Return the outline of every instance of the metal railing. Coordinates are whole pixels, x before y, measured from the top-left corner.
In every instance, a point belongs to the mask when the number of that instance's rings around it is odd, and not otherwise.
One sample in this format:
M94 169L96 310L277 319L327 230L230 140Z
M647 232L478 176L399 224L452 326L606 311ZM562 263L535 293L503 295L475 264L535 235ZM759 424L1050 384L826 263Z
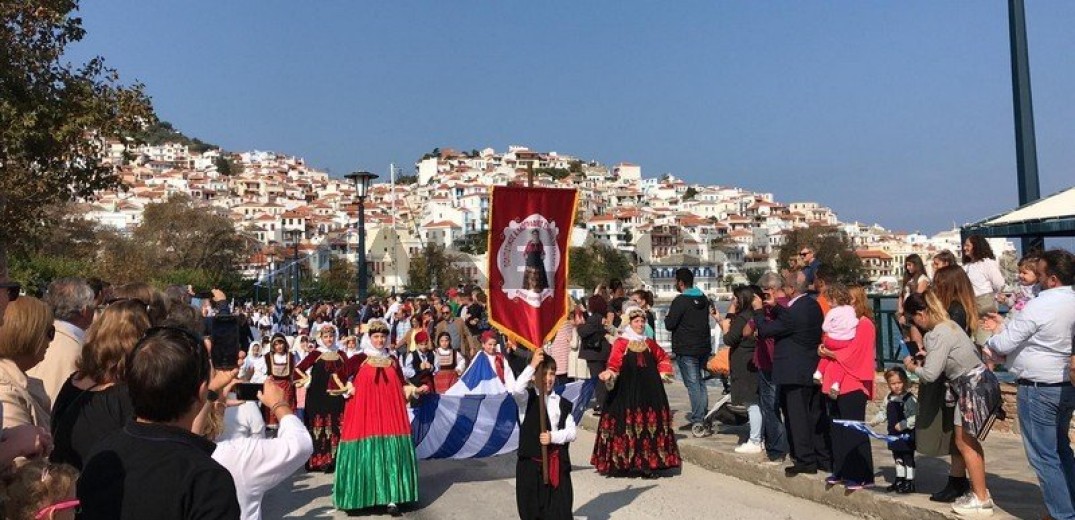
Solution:
M870 295L874 318L876 332L875 349L876 347L875 365L878 370L883 370L888 366L896 364L902 364L902 360L908 353L903 345L902 339L903 335L898 321L897 310L897 296Z

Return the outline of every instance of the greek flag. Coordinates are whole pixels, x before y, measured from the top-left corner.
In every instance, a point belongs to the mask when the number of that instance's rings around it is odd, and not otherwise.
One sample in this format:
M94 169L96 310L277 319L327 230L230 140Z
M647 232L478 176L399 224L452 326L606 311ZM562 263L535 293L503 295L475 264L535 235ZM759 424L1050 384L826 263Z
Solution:
M475 356L473 364L455 385L443 395L426 395L411 412L412 436L419 459L452 459L479 458L509 453L518 449L519 421L518 405L500 381L485 355ZM557 393L574 404L572 415L578 423L594 393L595 383L593 379L570 383L556 389Z
M902 440L906 440L910 439L910 434L890 435L883 434L873 431L864 421L843 420L833 419L833 423L859 432L867 435L870 437L890 443Z

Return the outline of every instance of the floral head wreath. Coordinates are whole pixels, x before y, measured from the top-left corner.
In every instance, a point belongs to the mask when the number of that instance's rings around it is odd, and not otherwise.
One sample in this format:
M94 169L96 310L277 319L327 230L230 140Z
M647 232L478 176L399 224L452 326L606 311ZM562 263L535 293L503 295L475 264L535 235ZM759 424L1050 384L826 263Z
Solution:
M629 322L638 317L645 317L646 315L645 311L638 307L632 307L627 310L626 314Z
M389 329L386 323L380 320L371 320L368 325L367 332L369 335L381 333L380 334L389 334Z

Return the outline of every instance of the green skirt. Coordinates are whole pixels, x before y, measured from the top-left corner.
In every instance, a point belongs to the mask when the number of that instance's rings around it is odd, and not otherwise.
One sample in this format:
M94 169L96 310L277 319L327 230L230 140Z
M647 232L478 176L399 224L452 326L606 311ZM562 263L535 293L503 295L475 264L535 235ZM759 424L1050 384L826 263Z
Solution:
M399 504L418 501L417 469L414 445L410 435L399 435L366 438L361 440L340 442L337 453L333 499L335 507L341 510L354 510L392 503Z

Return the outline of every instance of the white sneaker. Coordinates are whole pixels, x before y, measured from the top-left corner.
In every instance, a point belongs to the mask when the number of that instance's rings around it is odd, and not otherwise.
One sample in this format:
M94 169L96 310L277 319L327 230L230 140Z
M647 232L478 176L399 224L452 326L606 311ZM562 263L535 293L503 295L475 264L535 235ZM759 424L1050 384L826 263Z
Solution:
M963 516L991 516L994 512L994 507L991 496L983 501L979 500L973 492L969 492L954 502L951 509L957 514Z
M752 442L748 440L734 449L735 453L746 454L759 454L763 452L763 447L761 443Z

